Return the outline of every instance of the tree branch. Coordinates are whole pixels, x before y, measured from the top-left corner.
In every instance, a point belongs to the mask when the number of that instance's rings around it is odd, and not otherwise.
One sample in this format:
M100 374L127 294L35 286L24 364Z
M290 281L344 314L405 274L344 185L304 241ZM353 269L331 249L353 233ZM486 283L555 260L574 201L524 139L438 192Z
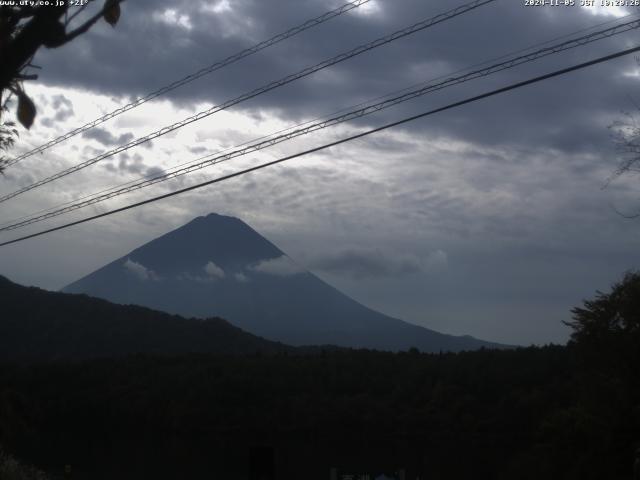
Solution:
M0 64L3 67L0 74L0 89L6 89L25 64L29 62L38 49L44 44L50 43L51 37L55 35L56 31L56 26L59 25L59 19L64 13L66 8L46 6L39 8L30 20L23 26L18 34L11 40L9 44L0 49Z
M15 77L19 80L36 80L38 77L38 75L36 74L19 74Z
M90 4L88 3L86 3L77 9L75 13L74 13L67 19L66 24L67 25L78 15Z
M64 44L70 41L76 37L88 31L96 22L102 18L107 10L115 5L122 4L125 0L114 0L113 3L106 2L101 10L88 20L82 25L74 30L66 34Z

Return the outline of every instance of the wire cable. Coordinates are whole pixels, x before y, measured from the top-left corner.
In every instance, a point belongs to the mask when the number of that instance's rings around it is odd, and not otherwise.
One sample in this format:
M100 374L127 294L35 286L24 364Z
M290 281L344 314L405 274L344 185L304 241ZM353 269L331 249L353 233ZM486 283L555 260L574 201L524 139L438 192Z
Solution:
M216 71L258 52L341 15L372 0L355 0L307 21L299 25L219 61L212 64L143 96L96 119L70 131L25 153L7 162L6 167L13 165L26 158L44 151L49 148L105 122L123 113L139 106L149 101Z
M346 52L265 85L219 105L214 106L173 124L104 153L13 192L0 197L0 203L41 186L76 172L107 158L130 149L221 111L297 80L361 54L440 23L441 23L497 0L475 0L433 17L424 20Z
M475 70L463 75L450 77L443 81L424 85L419 88L385 100L295 129L286 129L286 133L257 140L253 143L247 142L247 146L233 150L227 153L218 153L201 157L199 163L191 162L160 175L150 176L124 185L91 195L86 199L68 203L59 208L40 215L36 213L23 219L18 219L9 224L0 225L0 231L9 231L42 221L149 186L177 177L276 145L285 141L342 123L369 115L427 94L537 60L544 57L640 28L640 20L634 20L626 23L595 32L510 59L482 69Z
M401 125L438 113L478 101L490 97L582 69L640 51L640 45L589 61L516 83L437 108L432 110L415 115L326 144L291 155L206 181L195 185L99 214L55 227L1 243L0 247L5 246L88 222L168 198L256 171L297 158L317 152L358 139Z
M546 40L527 47L462 68L452 72L429 79L380 96L375 97L351 106L342 108L329 114L313 118L285 128L221 150L179 164L168 169L172 171L181 167L199 162L208 158L213 154L217 154L274 136L335 115L384 99L397 95L438 80L445 78L450 75L454 75L521 53L549 44L553 42L614 23L621 22L631 17L637 17L638 14L629 13L625 15ZM41 214L57 210L80 201L95 197L101 194L113 191L140 181L154 178L154 175L145 175L136 179L106 188L94 193L85 195L76 199L54 205L20 217L5 221L0 223L0 231L4 227Z

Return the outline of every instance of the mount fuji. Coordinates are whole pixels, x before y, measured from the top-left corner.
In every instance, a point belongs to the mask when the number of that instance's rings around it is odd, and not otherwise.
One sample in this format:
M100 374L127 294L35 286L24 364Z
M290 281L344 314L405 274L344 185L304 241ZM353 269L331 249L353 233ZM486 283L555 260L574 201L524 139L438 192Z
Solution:
M66 293L82 293L121 304L135 304L187 317L220 317L253 334L292 345L314 345L330 344L338 346L398 351L414 347L426 352L471 350L483 347L498 348L505 346L466 336L447 335L388 316L368 308L334 288L297 264L282 251L241 220L233 217L211 214L205 217L199 217L179 228L151 241L64 288Z

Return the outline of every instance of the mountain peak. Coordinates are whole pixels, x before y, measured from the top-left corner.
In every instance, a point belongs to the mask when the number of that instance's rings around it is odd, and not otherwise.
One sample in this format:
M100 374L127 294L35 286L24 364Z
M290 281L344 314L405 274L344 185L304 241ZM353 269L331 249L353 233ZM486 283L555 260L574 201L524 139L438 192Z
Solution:
M239 218L232 216L224 215L213 212L206 215L197 217L191 222L200 222L204 221L211 222L229 222L227 221L244 223Z
M239 218L212 213L206 216L200 216L185 225L155 239L127 255L123 260L130 260L153 270L160 275L177 275L185 273L194 274L200 271L212 262L220 268L238 273L250 266L257 263L282 256L284 253Z
M295 345L326 344L394 350L404 349L414 346L425 351L473 349L490 344L468 337L452 337L392 318L370 309L350 298L298 266L285 253L238 218L214 213L200 217L148 243L65 288L67 292L84 293L119 303L131 303L189 317L205 317L219 316L244 329L267 338Z
M224 215L216 213L209 213L209 214L197 217L176 230L194 228L192 227L213 228L232 228L232 226L238 227L243 226L250 228L247 224L238 218L233 216Z

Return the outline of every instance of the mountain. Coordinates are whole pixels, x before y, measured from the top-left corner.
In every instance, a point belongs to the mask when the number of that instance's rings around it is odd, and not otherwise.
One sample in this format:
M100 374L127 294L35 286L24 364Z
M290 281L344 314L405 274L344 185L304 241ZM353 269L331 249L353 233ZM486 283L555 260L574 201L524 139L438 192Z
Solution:
M290 347L254 336L218 318L198 319L187 319L142 307L118 305L87 296L45 291L37 288L20 286L0 276L0 296L2 307L2 318L0 322L0 360L46 360L109 357L139 353L156 354L210 353L217 354L238 354L273 353L294 350Z
M64 292L86 294L122 304L136 304L175 314L193 317L219 316L254 334L293 345L320 344L393 350L403 350L413 347L429 352L443 350L454 351L500 346L467 336L446 335L387 316L360 304L300 267L278 248L238 218L211 214L193 221L150 242L64 288Z

